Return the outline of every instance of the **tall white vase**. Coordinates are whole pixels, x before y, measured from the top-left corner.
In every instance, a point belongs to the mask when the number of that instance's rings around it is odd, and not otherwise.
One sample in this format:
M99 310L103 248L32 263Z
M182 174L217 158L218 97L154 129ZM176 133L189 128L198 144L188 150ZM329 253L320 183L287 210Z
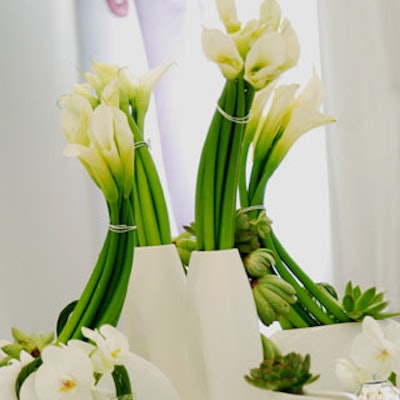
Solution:
M129 340L131 350L151 362L165 374L176 388L182 399L184 399L185 387L185 369L184 362L185 358L183 344L184 337L183 306L186 277L176 249L174 245L161 245L135 248L133 267L123 313L123 330Z
M250 286L239 254L237 249L197 252L192 253L187 277L186 316L187 353L188 359L187 378L190 390L189 400L257 400L263 398L263 391L253 387L244 380L244 375L248 373L250 369L259 365L263 357L258 319Z

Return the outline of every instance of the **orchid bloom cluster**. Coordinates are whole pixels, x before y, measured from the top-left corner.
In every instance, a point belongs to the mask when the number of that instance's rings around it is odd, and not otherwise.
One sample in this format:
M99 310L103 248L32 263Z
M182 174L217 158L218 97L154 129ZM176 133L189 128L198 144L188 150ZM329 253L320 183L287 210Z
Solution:
M41 356L42 364L24 380L20 387L19 400L88 400L106 398L102 396L115 394L115 389L106 385L102 384L102 378L112 374L116 367L126 364L130 354L127 338L118 330L110 325L102 325L99 330L82 329L83 336L91 341L71 340L64 344L48 344L42 351ZM17 396L15 391L17 379L22 369L36 359L26 351L21 351L19 358L10 360L6 365L0 368L0 399L5 400L17 400ZM6 357L6 353L0 353L0 359Z
M378 380L389 380L393 374L400 375L400 324L392 319L385 321L385 325L380 325L376 320L369 316L363 319L361 332L354 338L350 352L350 359L340 359L336 361L336 374L343 386L343 389L354 393L363 383Z

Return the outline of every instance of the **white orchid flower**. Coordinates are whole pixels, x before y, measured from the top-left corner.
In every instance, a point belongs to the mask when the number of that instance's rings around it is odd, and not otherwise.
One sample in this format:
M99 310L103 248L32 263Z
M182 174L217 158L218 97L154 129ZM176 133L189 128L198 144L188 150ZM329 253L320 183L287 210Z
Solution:
M112 372L115 365L121 365L126 362L129 352L129 345L128 340L124 334L114 327L110 325L102 325L99 330L93 330L83 327L82 330L82 334L87 338L93 341L96 345L97 349L92 356L92 360L94 365L95 371L104 374Z
M227 32L232 33L238 31L240 28L241 24L237 17L237 12L236 7L235 0L216 0L217 7L219 16L225 27Z
M61 118L61 125L68 142L75 143L86 146L89 144L90 140L88 136L88 128L92 117L93 111L92 107L89 101L85 97L75 94L64 96L61 100L61 104L63 108Z
M243 68L243 60L240 54L233 39L219 30L215 29L203 29L202 36L202 42L204 53L208 59L217 63L226 79L233 80L239 75Z
M85 353L78 349L69 347L47 346L43 351L42 355L43 363L36 372L35 381L35 388L37 396L39 400L61 400L65 399L72 400L92 400L92 392L95 383L94 372L91 360Z
M16 400L15 386L16 380L22 368L29 363L35 359L31 355L24 351L20 352L20 360L14 359L10 360L9 364L0 368L0 400Z
M376 376L376 379L387 379L391 372L400 373L400 349L392 342L386 338L383 330L374 318L367 316L362 323L362 330L360 334L356 336L352 345L351 352L351 357L355 364L360 366L370 374Z
M338 359L335 364L335 372L342 386L343 390L355 393L362 383L372 380L372 377L368 376L365 371L358 367L350 361L346 359Z

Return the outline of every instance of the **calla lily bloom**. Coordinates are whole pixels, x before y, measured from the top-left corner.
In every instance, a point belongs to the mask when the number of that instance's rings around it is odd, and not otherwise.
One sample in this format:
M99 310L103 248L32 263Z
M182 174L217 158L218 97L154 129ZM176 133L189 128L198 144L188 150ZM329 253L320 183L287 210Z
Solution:
M126 115L120 109L102 104L94 110L89 132L90 138L105 160L118 186L124 188L125 195L129 195L132 186L133 174L133 155L134 151L133 140L133 136L127 121Z
M281 8L276 0L265 0L260 7L260 23L266 25L268 30L272 30L276 31L279 27L281 18Z
M271 174L281 162L297 139L305 133L315 128L336 121L333 116L321 113L319 110L323 97L323 86L321 80L314 74L302 93L289 105L291 96L289 92L288 98L283 100L281 104L283 113L283 117L281 121L281 136L272 149L267 168ZM285 113L284 105L286 102L287 107ZM295 88L294 85L289 87Z
M147 112L149 105L152 92L155 86L165 73L173 64L169 63L170 64L162 64L150 70L138 77L133 74L126 68L122 68L118 73L118 79L127 95L133 109L133 114L135 114L137 126L143 131L144 122L144 118Z
M97 148L93 144L89 146L84 146L72 143L65 146L63 154L68 157L78 157L96 184L103 193L107 201L114 204L118 199L119 195L116 184L105 160L100 155Z
M216 29L204 29L202 33L202 41L204 53L208 59L217 63L226 79L231 80L235 79L243 69L243 60L237 49L235 42L231 37Z
M261 36L254 44L248 52L245 63L245 79L257 90L261 89L277 78L284 71L292 67L297 63L299 55L299 44L295 33L287 21L283 26L283 33L268 31Z
M251 48L246 58L245 65L245 79L257 90L261 89L266 86L278 76L281 71L280 67L286 62L286 54L285 43L281 35L276 32L266 32L263 36L258 39Z
M223 22L227 32L231 33L235 32L239 30L241 24L237 17L237 12L235 2L235 0L216 0L217 7L220 19Z
M90 140L88 136L88 128L92 117L93 111L91 104L86 98L76 94L64 96L61 100L61 104L63 108L61 119L61 125L68 142L75 143L86 146L89 144Z

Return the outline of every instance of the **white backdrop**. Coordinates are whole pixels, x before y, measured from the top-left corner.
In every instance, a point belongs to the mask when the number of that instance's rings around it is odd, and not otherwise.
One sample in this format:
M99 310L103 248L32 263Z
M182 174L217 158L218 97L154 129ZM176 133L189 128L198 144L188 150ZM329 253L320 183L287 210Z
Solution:
M341 288L350 279L366 287L377 285L379 289L385 291L394 309L400 310L399 284L400 280L400 174L400 147L399 80L400 52L398 43L400 35L400 3L396 0L379 2L372 0L357 0L350 2L344 0L330 1L319 1L323 67L323 76L327 86L327 108L337 116L338 123L329 128L328 140L330 189L332 224L333 263L336 281Z
M111 14L105 1L78 0L74 3L67 0L21 0L4 4L0 18L1 77L0 160L1 199L0 220L0 337L9 338L10 326L16 326L29 332L53 330L58 313L64 305L78 297L94 264L105 233L106 225L103 201L77 160L63 158L62 151L65 142L59 124L60 111L55 104L59 96L71 90L73 83L79 79L78 69L88 70L90 59L127 65L136 73L145 72L147 55L150 66L160 62L177 61L157 88L157 101L152 104L147 124L147 134L151 138L152 150L164 180L161 145L165 148L165 164L169 182L170 206L176 212L177 232L181 224L190 222L193 217L193 198L197 164L200 150L223 80L216 66L206 61L202 55L200 43L201 26L217 23L213 0L194 1L174 0L136 1L137 13L132 1L128 17L120 18ZM325 156L325 136L321 129L301 138L273 178L268 193L268 207L276 229L286 246L310 274L317 279L330 280L329 259L328 199ZM299 68L288 77L289 81L306 82L312 73L312 64L319 65L318 29L315 0L281 0L283 14L288 16L300 37L302 54ZM240 15L244 21L255 13L260 1L238 0ZM149 9L150 5L164 8L158 19ZM163 34L151 37L149 32L163 30ZM148 43L146 52L142 42Z

